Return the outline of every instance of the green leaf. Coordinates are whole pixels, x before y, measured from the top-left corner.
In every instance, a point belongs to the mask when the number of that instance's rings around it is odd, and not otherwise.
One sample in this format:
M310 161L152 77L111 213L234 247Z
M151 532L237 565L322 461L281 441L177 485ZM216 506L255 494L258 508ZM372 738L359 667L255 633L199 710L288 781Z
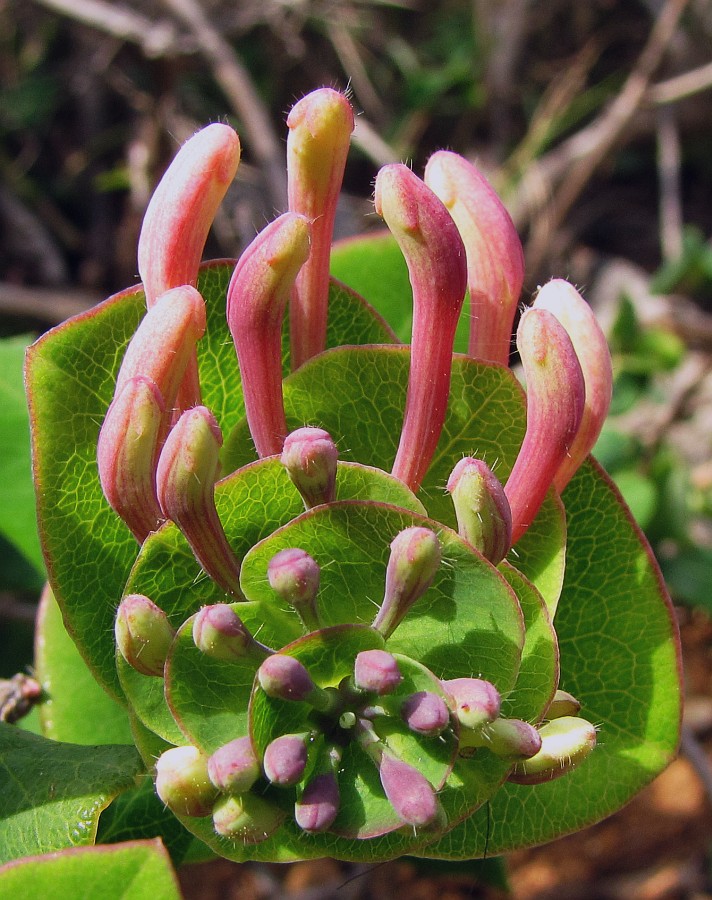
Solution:
M26 374L32 424L35 477L40 487L38 502L40 530L49 568L49 577L69 629L98 681L113 695L122 696L114 663L113 616L138 548L129 531L108 506L99 483L96 461L96 444L101 424L113 396L116 375L127 345L145 311L144 295L138 287L116 295L87 313L74 318L46 334L28 350ZM203 266L198 284L206 302L208 329L198 349L204 403L212 409L226 435L244 414L237 360L225 319L225 293L233 267L221 261ZM332 285L328 341L336 344L391 341L393 333L364 301L341 285Z
M0 722L0 795L3 799L2 818L0 822L0 862L6 862L15 858L89 844L94 841L99 815L118 793L135 785L137 777L143 772L143 765L134 747L113 745L88 747L50 741Z
M35 587L41 584L44 565L38 537L36 513L31 471L30 452L29 421L23 381L23 365L25 350L31 339L26 336L0 339L0 457L3 461L3 477L0 483L0 531L36 570Z
M100 897L104 900L180 900L179 887L168 856L160 841L138 841L113 846L84 848L65 851L47 856L38 856L3 866L0 870L0 896L24 898L51 896L59 899Z
M129 744L133 741L126 710L100 687L85 663L65 628L59 608L48 585L41 598L36 627L35 660L36 676L42 685L47 699L40 706L42 733L53 740L85 745L108 744Z
M598 726L599 742L590 757L568 776L537 786L505 784L488 805L427 850L428 857L462 858L501 853L517 847L543 843L596 822L619 808L672 761L677 749L680 715L680 660L671 608L660 575L647 543L631 519L612 483L597 465L590 461L578 472L563 495L568 514L569 550L566 577L556 619L561 658L561 686L582 701L582 715Z

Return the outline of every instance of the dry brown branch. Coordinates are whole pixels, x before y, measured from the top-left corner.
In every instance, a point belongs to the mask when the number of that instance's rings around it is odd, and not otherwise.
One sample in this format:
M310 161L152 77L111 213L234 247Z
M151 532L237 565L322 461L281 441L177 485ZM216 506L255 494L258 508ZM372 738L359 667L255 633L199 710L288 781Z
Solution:
M100 301L101 297L78 291L80 290L36 287L28 288L6 283L0 282L0 313L4 315L26 317L51 325L57 324L72 316L85 311Z
M527 252L529 267L535 272L539 270L545 256L551 233L557 229L598 168L621 139L636 113L644 103L651 78L661 63L688 0L667 0L633 69L620 92L595 121L553 151L548 160L549 177L553 182L551 169L561 169L561 179L544 216L539 216L534 222Z
M234 110L240 118L250 147L263 169L268 189L275 208L280 211L286 208L286 176L283 149L274 131L269 117L249 74L230 45L209 20L200 4L194 0L163 0L164 5L193 33L201 53L211 67L215 78Z

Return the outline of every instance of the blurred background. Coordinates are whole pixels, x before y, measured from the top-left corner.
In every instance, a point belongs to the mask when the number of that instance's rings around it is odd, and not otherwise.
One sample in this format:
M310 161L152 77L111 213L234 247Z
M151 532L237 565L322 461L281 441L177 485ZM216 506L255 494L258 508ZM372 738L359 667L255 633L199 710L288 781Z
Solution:
M337 229L342 238L378 226L370 198L374 175L385 162L408 161L418 174L432 151L448 147L474 160L496 186L518 226L528 261L523 301L550 276L566 277L580 287L607 329L615 365L614 408L595 453L619 485L655 550L672 594L682 632L688 698L681 758L621 814L583 833L502 861L447 866L409 859L371 868L325 861L284 867L217 862L181 871L186 898L483 898L712 898L712 325L712 0L444 0L235 0L0 0L0 639L0 678L31 666L33 618L44 575L35 529L21 368L25 345L46 329L137 280L136 243L145 205L165 167L185 139L207 122L228 121L242 137L243 162L211 235L206 257L234 257L269 219L286 209L285 116L294 101L319 85L348 89L358 115Z

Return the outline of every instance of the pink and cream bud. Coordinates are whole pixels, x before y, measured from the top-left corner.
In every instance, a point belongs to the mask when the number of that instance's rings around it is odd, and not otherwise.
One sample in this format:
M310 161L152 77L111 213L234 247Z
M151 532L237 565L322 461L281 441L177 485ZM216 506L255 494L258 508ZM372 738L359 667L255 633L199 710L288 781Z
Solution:
M193 641L200 651L213 658L229 661L247 658L257 661L263 660L271 653L270 649L255 640L241 619L227 602L202 607L193 620L192 633Z
M306 628L314 631L320 627L320 623L316 601L320 583L320 567L307 552L299 548L286 548L276 554L268 563L267 572L268 581L273 590L296 611Z
M517 342L527 385L527 422L525 436L513 468L505 485L505 491L512 513L512 543L516 543L532 523L558 470L569 454L583 417L585 394L584 379L576 353L568 334L552 313L542 309L530 309L522 315L517 334Z
M580 364L585 384L585 402L582 420L568 454L561 463L554 477L554 486L561 493L595 444L609 410L612 392L612 362L606 339L589 305L572 285L560 278L547 283L539 292L533 304L533 308L546 310L556 317L568 333Z
M470 322L469 355L475 358L508 365L514 318L524 278L524 257L521 242L509 214L492 187L476 167L459 155L448 151L438 151L430 159L425 170L424 181L443 202L457 225L467 254L467 276L470 299Z
M289 131L287 145L288 198L290 211L304 215L312 224L312 241L311 254L296 278L290 305L291 368L296 369L313 356L325 349L329 284L330 253L337 202L342 182L354 120L353 111L346 97L333 89L322 88L307 95L292 108L287 120Z
M489 467L482 460L466 457L455 466L446 486L453 500L460 535L496 566L510 550L512 527L511 510L502 485Z
M294 213L286 213L271 223L256 237L237 262L227 293L227 319L235 346L241 374L246 417L258 455L262 457L280 453L287 433L282 390L281 332L286 304L297 274L309 255L311 227L307 219Z
M108 503L127 525L138 542L142 544L146 537L160 525L164 518L157 499L155 474L165 410L164 401L154 381L143 376L134 376L124 382L111 404L101 428L97 445L97 462L101 486Z
M239 584L239 563L228 543L215 506L214 485L219 469L219 454L222 443L222 435L216 419L206 407L199 406L184 412L167 438L160 455L156 475L158 498L164 514L178 525L191 546L198 561L211 578L228 594L242 598Z
M305 427L296 430L287 435L284 442L281 459L292 481L302 495L307 509L323 503L329 503L335 499L338 452L338 448L328 432L322 429L313 427Z
M466 288L467 271L464 247L456 226L444 205L426 185L403 164L390 164L381 169L376 180L374 201L377 213L382 216L398 243L405 258L413 291L413 318L410 369L402 432L392 472L413 490L417 491L429 466L443 427L449 395L454 337Z
M165 612L144 595L138 594L130 594L123 598L118 608L115 623L115 636L118 649L125 660L142 675L163 677L166 660L176 633L169 622Z

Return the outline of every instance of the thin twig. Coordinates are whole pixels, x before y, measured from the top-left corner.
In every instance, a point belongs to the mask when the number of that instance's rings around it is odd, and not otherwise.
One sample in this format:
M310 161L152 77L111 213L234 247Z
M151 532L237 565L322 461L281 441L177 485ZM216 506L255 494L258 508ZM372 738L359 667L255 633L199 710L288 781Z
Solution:
M680 748L682 753L690 763L698 776L707 796L708 803L712 806L712 769L705 753L700 743L687 725L682 724Z
M276 210L283 211L286 207L286 176L283 149L273 129L270 119L248 72L239 59L231 46L209 20L200 4L194 0L163 0L164 5L192 32L203 56L212 68L214 76L234 110L240 118L251 149L263 169L271 199Z
M658 104L666 104L680 101L702 91L712 89L712 63L708 63L685 73L671 78L652 86L648 92L648 99L652 102Z
M181 52L194 52L194 45L187 46L172 22L165 20L154 21L127 7L102 0L35 0L40 4L54 11L121 39L140 45L148 57L154 57Z
M30 318L51 325L57 324L70 317L85 311L97 303L102 298L75 290L54 288L36 287L31 288L0 282L0 314Z
M674 109L670 106L662 106L657 112L657 131L659 198L660 241L663 258L667 260L678 259L682 253L683 215L681 195L681 179L680 175L681 159L680 137Z
M645 99L650 80L663 58L688 0L667 0L655 24L635 67L628 77L621 91L597 119L559 148L559 153L568 157L566 171L547 211L547 216L541 217L534 222L528 249L528 263L534 273L541 267L551 233L557 229L598 168L618 142Z

